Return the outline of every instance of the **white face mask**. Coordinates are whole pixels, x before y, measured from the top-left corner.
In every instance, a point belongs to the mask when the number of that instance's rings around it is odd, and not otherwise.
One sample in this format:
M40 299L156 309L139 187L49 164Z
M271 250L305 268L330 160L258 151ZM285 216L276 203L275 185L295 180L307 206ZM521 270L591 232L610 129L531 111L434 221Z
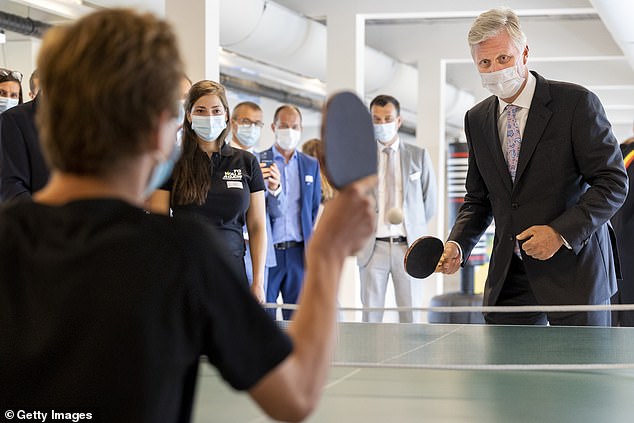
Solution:
M7 110L18 105L18 99L16 99L5 97L0 97L0 113L2 113Z
M375 137L380 143L385 144L393 139L397 132L396 121L384 124L373 124Z
M250 148L256 145L260 138L261 132L261 128L255 125L237 125L236 137L243 146Z
M283 150L290 151L295 149L299 143L301 135L301 131L296 130L289 128L283 129L276 129L275 136L276 142Z
M480 73L482 84L482 86L492 93L494 95L502 99L507 99L512 97L517 94L525 80L525 76L522 76L518 67L519 63L517 65L497 71L488 73Z
M225 114L218 116L205 116L191 115L192 123L191 121L192 128L199 138L207 142L214 142L226 127Z

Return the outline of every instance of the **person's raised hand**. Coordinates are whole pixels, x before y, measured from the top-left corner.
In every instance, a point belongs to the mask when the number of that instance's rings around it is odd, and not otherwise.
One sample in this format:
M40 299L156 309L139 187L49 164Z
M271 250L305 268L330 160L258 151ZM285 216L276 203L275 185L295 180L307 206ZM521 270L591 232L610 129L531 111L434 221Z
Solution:
M263 175L263 178L267 181L269 190L274 191L278 189L280 185L281 175L279 169L275 163L274 163L269 166L265 165L264 163L260 163L261 170Z

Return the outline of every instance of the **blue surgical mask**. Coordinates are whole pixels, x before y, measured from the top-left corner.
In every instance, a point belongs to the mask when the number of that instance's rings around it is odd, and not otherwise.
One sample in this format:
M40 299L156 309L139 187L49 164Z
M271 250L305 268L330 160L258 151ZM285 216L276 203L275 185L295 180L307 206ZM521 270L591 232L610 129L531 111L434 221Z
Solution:
M168 158L154 167L143 194L144 198L148 198L154 191L162 186L167 180L170 177L175 164L179 159L181 152L181 147L175 144Z
M191 116L192 122L191 121L192 128L199 138L207 142L214 142L226 127L225 114L218 116L205 116L193 115Z
M177 121L179 125L182 125L184 121L185 117L185 100L181 100L179 101L178 110L178 114Z
M237 125L236 137L242 145L248 148L255 146L258 142L260 138L261 132L261 128L255 125Z
M385 144L389 142L389 141L393 139L397 132L396 121L384 124L373 124L375 137L380 143Z
M2 113L9 109L18 105L18 99L16 99L5 97L0 97L0 113Z

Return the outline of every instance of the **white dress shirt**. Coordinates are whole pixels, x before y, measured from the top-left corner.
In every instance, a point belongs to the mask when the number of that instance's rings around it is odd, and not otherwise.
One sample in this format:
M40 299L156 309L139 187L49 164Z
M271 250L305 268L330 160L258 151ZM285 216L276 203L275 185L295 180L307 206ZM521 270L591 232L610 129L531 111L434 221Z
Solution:
M536 78L532 73L528 72L527 83L522 91L512 104L521 107L516 114L516 118L519 126L520 136L523 136L529 112L536 86ZM498 117L498 131L502 147L502 151L506 161L507 159L507 153L506 155L508 141L506 136L507 130L507 112L505 108L509 104L498 97L499 104Z
M377 141L378 166L378 196L377 200L378 206L378 210L377 231L376 238L406 236L406 231L403 223L396 225L386 223L385 216L387 212L385 204L385 184L387 155L382 151L386 146ZM393 151L395 163L394 168L396 174L394 179L396 190L395 197L395 201L398 207L402 209L403 205L403 186L401 160L400 152L399 148L400 144L400 139L398 135L396 140L390 147Z

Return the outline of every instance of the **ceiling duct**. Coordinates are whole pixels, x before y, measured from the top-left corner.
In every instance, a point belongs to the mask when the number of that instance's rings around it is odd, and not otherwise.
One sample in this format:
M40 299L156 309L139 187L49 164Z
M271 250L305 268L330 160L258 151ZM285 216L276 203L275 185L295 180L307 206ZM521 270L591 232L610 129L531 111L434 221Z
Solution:
M631 0L589 0L597 12L599 16L617 44L623 52L632 68L634 69L634 2Z
M249 58L311 78L326 80L327 44L327 27L320 23L309 19L272 1L260 0L220 0L220 42L223 48ZM413 111L418 109L418 71L415 67L399 62L393 58L373 48L365 47L365 94L370 97L382 93L390 94L399 99L403 109ZM474 99L472 95L465 93L452 96L464 103L457 105L449 98L446 107L461 110L456 123L461 126L464 112L473 105Z
M38 38L42 38L45 31L51 27L51 25L30 19L0 11L0 29L6 30L24 35Z

